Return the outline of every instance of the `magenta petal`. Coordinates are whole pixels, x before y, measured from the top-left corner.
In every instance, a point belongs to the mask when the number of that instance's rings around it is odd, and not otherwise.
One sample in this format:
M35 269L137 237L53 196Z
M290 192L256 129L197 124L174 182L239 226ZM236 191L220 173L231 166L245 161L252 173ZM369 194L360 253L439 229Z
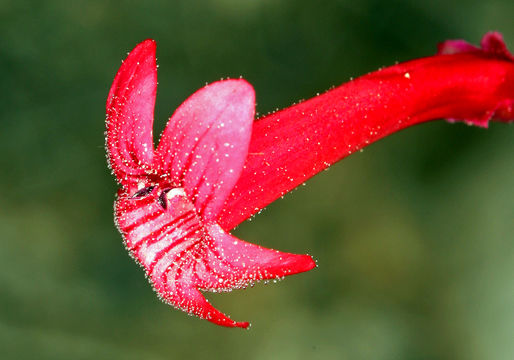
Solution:
M514 61L514 55L510 53L510 52L507 48L503 38L502 34L498 32L489 32L482 37L481 44L482 49L486 52L494 55L499 58L503 58L509 61Z
M502 58L508 61L514 61L514 56L507 48L501 33L497 32L488 32L483 37L480 43L480 47L475 46L464 40L448 40L438 44L438 54L444 54L446 55L462 53L475 53L480 52L491 55L497 58Z
M159 158L159 172L168 174L171 179L177 179L179 183L174 185L183 187L204 220L210 220L216 217L230 193L242 170L247 154L254 114L255 98L253 88L245 80L226 80L213 83L199 90L186 100L176 111L171 118L162 136L156 153Z
M456 39L458 40L447 40L443 42L438 44L437 49L438 47L438 54L444 55L448 55L468 52L479 51L480 49L464 40Z
M107 131L106 145L108 153L109 163L118 181L126 187L136 176L143 175L153 162L153 141L152 128L157 79L155 55L155 42L148 39L137 46L129 55L120 68L115 78L109 93L106 106L107 112L107 119L106 123Z

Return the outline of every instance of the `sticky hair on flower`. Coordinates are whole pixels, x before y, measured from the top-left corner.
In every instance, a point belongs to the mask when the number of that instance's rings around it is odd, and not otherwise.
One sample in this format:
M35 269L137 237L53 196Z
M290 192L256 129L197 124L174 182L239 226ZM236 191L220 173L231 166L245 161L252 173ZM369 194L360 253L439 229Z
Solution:
M219 325L246 328L249 323L234 321L211 305L199 291L226 291L247 286L259 280L278 279L315 268L316 264L310 256L281 252L245 242L229 234L230 230L275 200L340 159L383 137L409 126L438 118L461 119L469 124L486 127L491 118L506 122L514 120L514 61L499 33L489 33L483 38L481 49L459 40L446 41L439 46L439 55L406 62L369 74L254 122L255 95L252 86L242 79L228 79L207 85L190 96L172 115L155 149L152 132L157 81L154 40L147 40L138 45L128 56L117 73L107 99L106 144L109 166L121 186L115 202L115 220L130 254L141 265L159 297L168 304Z

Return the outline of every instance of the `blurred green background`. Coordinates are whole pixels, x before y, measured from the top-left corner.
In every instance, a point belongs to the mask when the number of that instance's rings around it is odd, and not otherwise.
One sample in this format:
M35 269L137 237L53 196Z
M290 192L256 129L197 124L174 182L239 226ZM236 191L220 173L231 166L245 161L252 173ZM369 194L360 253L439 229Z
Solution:
M318 269L280 282L225 294L207 295L221 309L237 320L251 320L252 330L226 329L187 316L159 302L140 269L127 254L113 222L112 207L116 185L106 165L103 133L106 95L125 53L145 38L155 38L158 44L159 80L155 134L159 134L172 111L198 87L221 78L243 76L255 86L260 114L284 107L384 65L432 54L438 41L461 37L476 43L487 30L500 30L509 46L514 49L514 4L511 0L415 2L404 0L325 1L275 0L136 1L0 1L0 170L0 359L257 359L514 359L514 174L512 126L493 124L488 131L439 121L414 127L371 146L327 170L234 231L243 239L281 250L312 254L318 261Z

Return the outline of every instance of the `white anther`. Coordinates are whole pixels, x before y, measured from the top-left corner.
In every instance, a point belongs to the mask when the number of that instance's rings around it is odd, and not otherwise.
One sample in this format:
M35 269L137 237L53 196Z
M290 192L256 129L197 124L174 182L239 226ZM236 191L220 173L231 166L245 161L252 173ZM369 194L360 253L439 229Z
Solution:
M167 192L166 197L169 199L171 199L177 196L186 196L186 194L183 188L173 188Z

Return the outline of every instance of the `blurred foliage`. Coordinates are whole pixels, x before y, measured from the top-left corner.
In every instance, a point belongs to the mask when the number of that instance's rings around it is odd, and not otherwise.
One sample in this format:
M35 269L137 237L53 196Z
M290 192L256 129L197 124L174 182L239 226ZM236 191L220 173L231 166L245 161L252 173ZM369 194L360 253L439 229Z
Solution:
M278 283L209 297L235 319L253 321L251 331L225 329L187 316L160 303L140 270L128 256L112 221L112 206L116 185L106 166L103 144L105 99L112 80L124 55L141 40L151 37L158 41L159 81L156 128L157 135L176 106L205 82L242 75L255 86L260 114L285 106L382 66L434 53L438 41L461 37L477 43L487 30L502 31L510 48L514 48L514 2L509 0L412 2L405 0L322 1L292 0L118 1L0 1L0 118L1 176L0 211L0 358L5 359L328 359L512 359L514 355L514 197L513 128L494 123L488 131L439 121L412 128L375 144L326 171L234 231L243 239L282 250L312 254L318 261L318 269Z

